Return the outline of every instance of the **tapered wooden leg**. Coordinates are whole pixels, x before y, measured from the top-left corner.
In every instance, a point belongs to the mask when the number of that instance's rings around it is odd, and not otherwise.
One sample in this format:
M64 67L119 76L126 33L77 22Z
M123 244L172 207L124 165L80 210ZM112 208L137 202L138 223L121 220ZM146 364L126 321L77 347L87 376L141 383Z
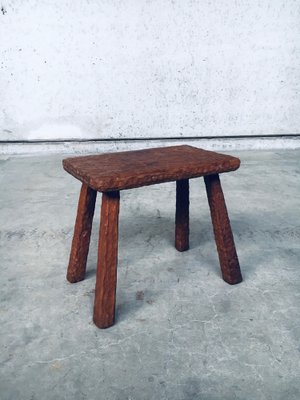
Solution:
M213 226L214 232L223 278L228 284L236 284L242 281L242 277L231 228L220 180L218 174L206 176L204 177Z
M67 273L67 280L72 283L74 283L83 280L85 276L86 264L89 248L90 238L96 198L97 192L83 183L81 189L78 205L77 214L74 231Z
M184 251L189 249L189 179L184 179L182 180L176 180L176 204L175 227L175 248L179 251Z
M93 319L95 324L100 328L108 328L114 324L115 314L116 289L117 279L118 236L119 199L120 199L119 191L113 191L102 194L101 216L99 237L98 256L94 310L94 315Z

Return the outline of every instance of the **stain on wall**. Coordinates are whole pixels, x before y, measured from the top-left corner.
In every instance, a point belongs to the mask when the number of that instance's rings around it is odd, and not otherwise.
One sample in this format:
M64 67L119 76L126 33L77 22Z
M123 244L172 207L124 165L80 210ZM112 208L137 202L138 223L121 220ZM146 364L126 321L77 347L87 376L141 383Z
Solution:
M13 0L1 2L0 25L0 140L91 138L133 138L248 135L300 133L300 78L299 74L300 52L300 0L246 0L239 2L228 0L215 1L145 0L113 0L106 2L92 0L60 1Z

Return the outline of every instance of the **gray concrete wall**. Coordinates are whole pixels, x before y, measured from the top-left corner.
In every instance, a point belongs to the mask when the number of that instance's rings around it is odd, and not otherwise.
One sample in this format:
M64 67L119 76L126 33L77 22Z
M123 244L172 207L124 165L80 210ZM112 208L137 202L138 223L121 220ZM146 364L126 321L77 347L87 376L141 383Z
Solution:
M284 0L203 1L155 0L102 1L90 0L2 0L0 16L0 141L25 140L157 138L219 137L241 135L282 135L300 133L300 80L299 74L300 52L300 1Z

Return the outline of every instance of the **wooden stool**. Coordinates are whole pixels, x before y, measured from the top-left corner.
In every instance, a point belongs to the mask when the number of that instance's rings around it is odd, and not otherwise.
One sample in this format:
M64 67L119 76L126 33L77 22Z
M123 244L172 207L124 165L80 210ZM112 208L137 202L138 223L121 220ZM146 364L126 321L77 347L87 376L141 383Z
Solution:
M186 251L189 247L189 179L203 176L205 183L223 279L230 284L235 284L242 281L241 273L225 202L218 173L236 170L240 164L240 160L234 157L200 149L191 146L183 145L178 146L77 157L63 160L64 169L82 182L77 214L67 275L68 281L72 283L84 280L97 190L102 193L102 200L94 308L94 323L100 328L106 328L114 325L117 275L118 231L118 223L120 190L133 188L176 180L175 248L179 251Z

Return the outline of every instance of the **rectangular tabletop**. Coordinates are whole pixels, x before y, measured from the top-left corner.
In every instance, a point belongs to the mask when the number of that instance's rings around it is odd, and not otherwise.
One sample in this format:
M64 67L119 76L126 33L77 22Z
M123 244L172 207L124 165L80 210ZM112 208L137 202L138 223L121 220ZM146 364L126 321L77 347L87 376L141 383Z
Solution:
M186 145L159 148L155 148L133 151L129 151L77 157L64 159L63 164L64 169L79 180L85 183L94 189L101 192L126 189L172 181L192 178L236 170L240 164L240 160L234 157L200 149Z

